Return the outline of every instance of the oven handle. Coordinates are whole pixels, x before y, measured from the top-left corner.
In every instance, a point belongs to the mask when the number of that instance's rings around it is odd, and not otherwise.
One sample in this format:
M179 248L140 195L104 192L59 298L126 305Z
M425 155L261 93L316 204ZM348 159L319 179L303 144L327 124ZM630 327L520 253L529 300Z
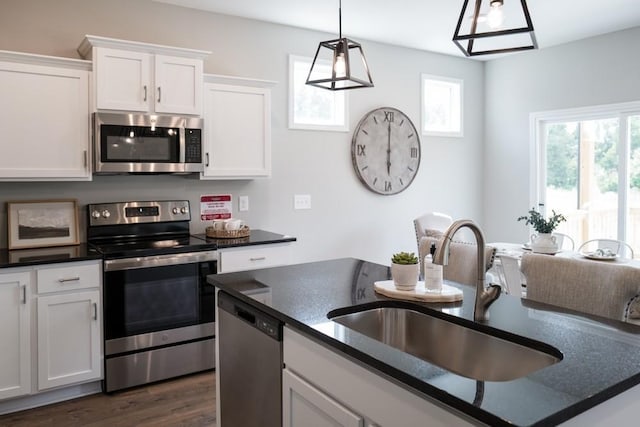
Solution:
M182 264L186 264L213 261L217 260L217 255L216 251L201 251L203 252L184 253L130 258L107 260L104 261L104 272L117 271L133 269L148 268Z

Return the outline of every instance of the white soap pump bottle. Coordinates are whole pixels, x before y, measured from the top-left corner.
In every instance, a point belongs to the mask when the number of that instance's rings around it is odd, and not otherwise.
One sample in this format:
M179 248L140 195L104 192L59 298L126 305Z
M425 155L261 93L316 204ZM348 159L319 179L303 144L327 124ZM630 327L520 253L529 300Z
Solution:
M424 263L424 267L425 289L430 292L441 292L442 288L443 280L443 275L442 266L437 264L433 264L433 257L435 253L436 249L435 245L433 242L430 249L430 253L425 256Z

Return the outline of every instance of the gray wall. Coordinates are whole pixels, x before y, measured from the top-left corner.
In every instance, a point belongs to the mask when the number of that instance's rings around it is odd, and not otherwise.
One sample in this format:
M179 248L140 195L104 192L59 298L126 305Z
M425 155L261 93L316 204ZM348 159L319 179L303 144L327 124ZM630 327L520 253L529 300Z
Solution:
M119 176L97 177L91 182L67 183L0 183L0 201L65 197L78 198L83 219L86 203L110 201L161 198L189 198L197 215L197 201L201 194L227 193L250 196L250 212L236 213L251 226L296 236L298 240L295 262L351 256L388 264L391 252L415 249L412 219L424 212L434 210L447 212L453 216L472 218L482 225L483 187L483 138L484 66L481 62L360 40L369 61L376 88L352 91L350 95L350 133L287 130L288 54L312 56L319 42L336 36L293 28L209 13L141 0L0 0L0 49L78 58L76 50L84 35L88 34L213 51L205 62L205 72L278 81L272 93L273 175L271 179L248 181L204 181L171 176ZM426 73L465 79L465 138L422 137L423 159L416 179L409 189L395 196L381 196L370 192L361 185L352 169L350 155L351 134L360 118L369 110L383 106L391 106L404 110L418 126L420 114L420 73ZM312 210L293 211L293 194L311 194ZM6 245L6 206L0 216L0 246ZM202 231L206 225L196 218L192 222L193 232Z
M487 62L485 69L485 146L484 205L485 231L492 241L527 241L528 229L515 219L519 216L524 215L530 206L530 150L529 115L533 112L633 101L640 100L640 57L637 53L637 44L640 39L640 27L609 34L563 45L511 56Z

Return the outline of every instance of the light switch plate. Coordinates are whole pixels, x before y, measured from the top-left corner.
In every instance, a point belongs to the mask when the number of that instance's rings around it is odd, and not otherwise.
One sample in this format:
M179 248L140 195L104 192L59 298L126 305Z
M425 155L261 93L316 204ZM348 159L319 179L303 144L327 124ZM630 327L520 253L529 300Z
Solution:
M249 197L247 196L239 196L239 197L238 201L239 205L238 207L239 211L248 211L249 209Z
M298 210L305 209L311 209L311 196L309 195L294 195L294 209Z

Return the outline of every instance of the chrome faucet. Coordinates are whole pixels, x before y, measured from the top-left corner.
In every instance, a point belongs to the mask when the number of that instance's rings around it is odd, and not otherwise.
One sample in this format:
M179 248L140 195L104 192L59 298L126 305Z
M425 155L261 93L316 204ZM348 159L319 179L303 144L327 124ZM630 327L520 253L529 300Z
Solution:
M485 268L486 264L485 255L485 240L482 231L473 221L464 219L455 221L444 233L440 241L440 247L437 248L433 258L434 263L442 265L447 265L449 256L449 247L454 234L460 229L466 227L472 230L475 236L477 245L477 269L476 294L474 308L474 321L485 321L489 319L488 307L500 296L501 289L499 285L490 284L488 288L485 287Z

